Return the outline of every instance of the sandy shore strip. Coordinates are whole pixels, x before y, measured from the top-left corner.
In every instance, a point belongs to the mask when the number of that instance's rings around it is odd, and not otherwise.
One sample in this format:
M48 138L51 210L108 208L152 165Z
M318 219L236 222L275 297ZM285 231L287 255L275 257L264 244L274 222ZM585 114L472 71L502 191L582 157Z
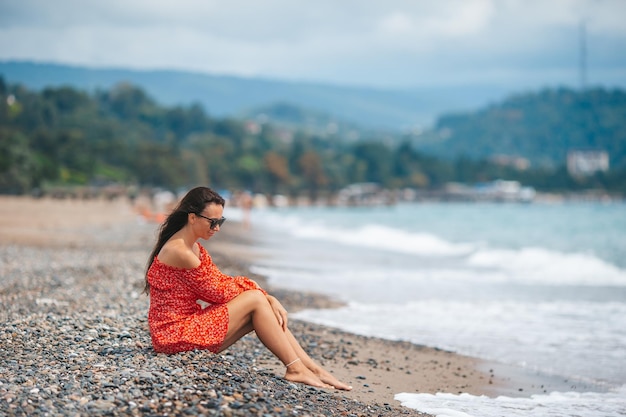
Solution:
M187 413L191 415L372 415L389 416L422 414L402 407L392 397L399 392L466 392L478 395L529 395L534 393L571 390L571 382L531 374L515 367L504 367L434 348L355 335L330 328L292 320L291 329L311 356L355 389L349 393L319 390L283 381L281 364L252 336L248 336L220 356L200 351L168 356L155 354L151 348L146 319L148 300L142 291L144 266L155 237L157 223L144 221L127 201L92 201L33 199L24 197L0 197L0 321L0 415L155 415ZM252 231L231 222L207 246L221 270L232 275L248 275L258 280L290 310L334 307L338 303L324 296L275 289L264 278L248 274L247 262L256 256Z

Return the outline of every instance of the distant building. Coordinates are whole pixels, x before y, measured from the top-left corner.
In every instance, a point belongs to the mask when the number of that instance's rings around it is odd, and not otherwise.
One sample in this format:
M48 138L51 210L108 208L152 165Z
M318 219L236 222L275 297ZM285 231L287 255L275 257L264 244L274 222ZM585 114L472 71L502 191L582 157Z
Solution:
M533 187L522 186L518 181L497 180L489 182L477 184L473 186L459 183L447 183L440 197L445 201L466 201L507 202L531 203L537 194Z
M337 199L337 205L342 206L374 206L391 205L395 202L389 192L376 183L370 182L366 182L364 183L356 183L346 186L338 192Z
M535 198L536 192L534 188L522 186L520 182L516 181L499 180L495 180L488 183L476 185L473 190L477 198L481 200L501 202L531 202Z
M578 177L592 175L597 172L604 172L609 170L609 157L608 152L601 150L570 150L567 155L567 170L570 175Z
M249 120L245 123L245 128L248 133L255 135L260 133L261 131L261 124L255 121Z
M520 171L526 170L530 167L530 163L528 159L521 157L517 156L505 155L495 155L490 158L490 161L498 165L503 166L507 166L512 167Z

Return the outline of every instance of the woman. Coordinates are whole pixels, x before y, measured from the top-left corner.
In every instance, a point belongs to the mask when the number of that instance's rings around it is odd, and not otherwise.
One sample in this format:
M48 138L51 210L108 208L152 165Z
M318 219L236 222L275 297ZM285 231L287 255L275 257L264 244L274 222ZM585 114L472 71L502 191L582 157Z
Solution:
M287 312L278 300L245 276L230 277L220 272L198 239L210 240L224 222L223 212L225 201L219 194L206 187L198 187L189 191L161 226L157 242L149 259L146 275L146 291L151 296L148 318L153 347L157 352L172 353L196 349L206 349L216 353L223 351L253 329L265 346L281 360L286 367L285 379L317 387L350 390L350 386L342 383L318 365L305 353L288 328ZM200 306L197 299L210 304L205 309Z

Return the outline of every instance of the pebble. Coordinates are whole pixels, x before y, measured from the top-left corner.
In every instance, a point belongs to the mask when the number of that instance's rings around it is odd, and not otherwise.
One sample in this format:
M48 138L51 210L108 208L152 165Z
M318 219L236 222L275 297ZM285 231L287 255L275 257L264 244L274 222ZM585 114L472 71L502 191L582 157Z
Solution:
M147 326L148 297L142 294L144 263L150 247L124 236L125 230L109 231L105 234L112 240L75 248L40 248L0 245L0 336L0 415L23 416L134 416L147 415L234 416L378 416L421 415L407 409L361 403L344 397L339 391L322 390L289 382L258 364L277 361L255 336L246 336L223 354L213 354L207 351L193 351L170 355L157 354L153 351ZM290 325L304 334L303 346L309 346L313 359L351 355L337 346L328 346L305 334L307 324L293 320ZM241 270L241 266L229 265L230 269Z

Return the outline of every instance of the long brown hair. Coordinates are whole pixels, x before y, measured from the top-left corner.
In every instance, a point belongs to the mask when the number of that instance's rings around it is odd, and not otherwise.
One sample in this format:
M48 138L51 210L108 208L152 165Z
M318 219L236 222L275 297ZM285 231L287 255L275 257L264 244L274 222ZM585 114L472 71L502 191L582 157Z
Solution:
M149 257L146 268L144 293L148 294L150 287L148 281L147 274L155 258L165 244L172 236L186 225L188 221L188 214L192 213L201 214L207 204L218 204L224 207L225 201L218 193L207 187L197 187L190 190L167 217L160 227L157 241Z

